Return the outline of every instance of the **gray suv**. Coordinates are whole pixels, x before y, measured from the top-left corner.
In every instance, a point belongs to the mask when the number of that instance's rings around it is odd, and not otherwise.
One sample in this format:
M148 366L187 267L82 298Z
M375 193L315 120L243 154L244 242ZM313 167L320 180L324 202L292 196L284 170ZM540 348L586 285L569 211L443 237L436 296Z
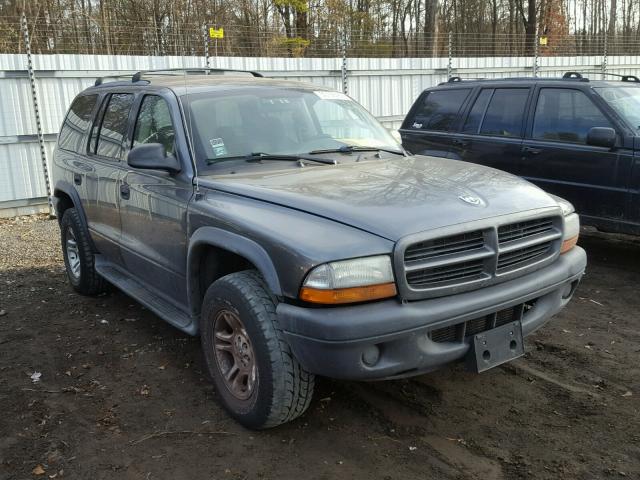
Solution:
M200 337L208 368L222 403L234 418L251 429L272 427L300 416L310 404L316 375L358 380L389 379L421 374L461 360L471 369L480 372L524 354L523 340L568 303L586 267L586 253L576 245L580 225L571 205L512 175L482 166L435 157L409 155L368 112L346 95L311 84L267 79L254 72L204 70L141 72L126 81L98 82L76 97L62 125L53 162L54 194L68 279L78 293L92 295L113 284L179 329Z

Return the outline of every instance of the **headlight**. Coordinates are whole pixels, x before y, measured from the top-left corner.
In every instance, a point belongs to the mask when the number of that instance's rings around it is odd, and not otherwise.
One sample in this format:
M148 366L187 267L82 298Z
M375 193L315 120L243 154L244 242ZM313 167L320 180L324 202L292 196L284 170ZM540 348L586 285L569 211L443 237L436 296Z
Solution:
M575 212L573 205L560 197L553 195L553 197L559 205L561 207L564 219L564 230L563 241L560 252L561 254L567 252L576 246L579 237L580 225L579 217Z
M335 262L320 265L311 270L304 282L300 292L300 299L308 302L326 304L352 303L392 297L397 294L390 257L386 255L375 256Z

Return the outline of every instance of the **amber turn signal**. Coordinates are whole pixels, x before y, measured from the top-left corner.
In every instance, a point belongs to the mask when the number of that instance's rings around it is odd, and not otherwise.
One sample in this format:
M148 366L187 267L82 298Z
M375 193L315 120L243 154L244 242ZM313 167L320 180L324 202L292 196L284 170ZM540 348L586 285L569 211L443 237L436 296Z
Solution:
M319 289L308 287L302 287L300 294L300 299L307 302L321 304L340 304L362 302L392 297L398 294L394 283L381 284L358 287L335 289Z
M579 237L578 238L578 235L575 236L570 238L563 241L562 246L561 244L560 254L563 254L567 252L576 246Z

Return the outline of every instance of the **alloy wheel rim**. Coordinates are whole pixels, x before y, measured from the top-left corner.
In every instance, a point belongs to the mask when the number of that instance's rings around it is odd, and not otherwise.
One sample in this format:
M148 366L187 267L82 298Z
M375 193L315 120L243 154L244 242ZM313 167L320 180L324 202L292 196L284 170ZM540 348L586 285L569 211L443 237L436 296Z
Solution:
M217 366L226 387L233 396L241 400L249 399L254 390L257 378L257 373L254 350L245 328L237 313L225 309L218 312L214 320L214 347Z
M73 278L76 280L80 279L81 267L79 249L77 243L74 232L70 226L66 232L66 253L69 266L69 270Z

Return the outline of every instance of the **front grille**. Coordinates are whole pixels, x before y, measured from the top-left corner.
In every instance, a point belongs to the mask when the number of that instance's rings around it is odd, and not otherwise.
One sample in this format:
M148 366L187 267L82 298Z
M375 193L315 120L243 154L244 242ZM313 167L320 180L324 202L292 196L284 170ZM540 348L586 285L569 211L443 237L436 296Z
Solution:
M429 334L431 340L437 343L458 342L464 341L464 339L497 327L505 325L511 322L521 320L525 311L525 304L521 304L484 316L456 324L432 330Z
M399 271L404 273L400 278L399 285L402 296L410 300L440 296L481 287L486 284L498 282L507 275L523 274L557 255L560 247L562 231L562 219L558 216L547 216L499 225L492 224L490 219L476 223L477 227L469 231L457 233L431 238L423 238L413 242L408 242L399 248L400 256L396 256Z

